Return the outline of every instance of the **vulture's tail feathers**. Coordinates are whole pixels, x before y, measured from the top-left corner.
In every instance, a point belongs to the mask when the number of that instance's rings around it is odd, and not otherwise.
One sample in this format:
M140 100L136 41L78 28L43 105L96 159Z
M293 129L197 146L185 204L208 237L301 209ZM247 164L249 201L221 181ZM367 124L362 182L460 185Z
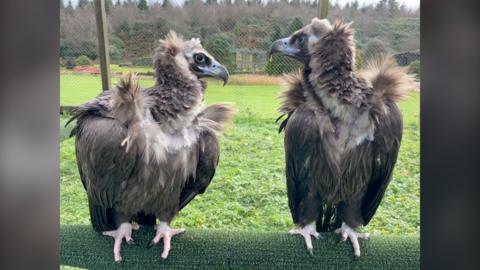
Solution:
M88 103L85 104L80 106L76 108L71 111L72 115L70 119L65 123L64 127L66 127L75 120L78 120L83 115L89 114L87 113L91 111L93 115L94 114L93 109L92 111L88 105L91 105ZM78 123L76 123L72 129L69 135L69 137L72 137L76 135L79 129Z
M414 78L406 74L407 68L398 66L394 58L389 55L383 55L378 57L374 58L367 62L365 70L361 71L364 78L370 81L375 92L382 97L384 101L391 102L398 102L406 98L409 91L413 90L414 86Z
M201 111L198 118L200 122L200 126L213 131L216 133L222 133L226 128L231 121L234 115L237 111L235 107L229 104L222 103L224 104L214 104L207 107Z
M121 79L119 83L113 91L112 100L112 113L114 117L127 126L128 130L128 135L122 142L122 146L124 146L127 153L134 143L138 144L142 144L146 143L145 133L143 125L147 103L147 99L140 87L136 75L130 73L126 78ZM145 149L144 145L142 146L139 145L139 149Z
M102 91L96 98L85 103L77 107L70 112L71 118L66 122L65 127L75 120L76 122L74 127L69 137L73 136L78 135L77 133L81 130L82 126L83 119L90 116L96 117L107 118L111 118L110 111L109 103L111 91Z

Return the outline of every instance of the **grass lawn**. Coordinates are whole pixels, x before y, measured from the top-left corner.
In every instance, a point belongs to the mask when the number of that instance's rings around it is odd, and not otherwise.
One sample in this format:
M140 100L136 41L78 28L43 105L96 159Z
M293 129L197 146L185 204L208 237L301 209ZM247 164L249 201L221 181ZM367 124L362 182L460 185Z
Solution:
M278 107L278 103L276 96L279 90L279 86L275 85L230 85L222 86L218 81L210 81L206 98L208 103L227 102L231 102L236 104L241 113L250 114L256 114L262 117L273 117ZM61 105L79 105L93 98L98 95L101 88L100 76L66 74L68 75L61 75L60 82L60 97ZM140 79L141 86L146 87L152 86L154 83L153 79ZM118 78L113 78L112 84L118 83Z
M87 75L65 74L61 74L60 79L60 101L61 105L79 105L93 98L99 94L101 90L101 79L99 75ZM141 86L147 87L153 84L153 80L141 80ZM112 78L112 84L118 83L118 78Z
M124 73L133 72L144 72L142 73L150 72L154 72L153 65L152 63L152 66L121 66L114 64L110 64L111 73L112 72L120 72ZM97 67L100 68L100 64L96 64Z
M206 193L198 197L185 208L173 222L173 226L191 228L207 228L276 231L285 232L293 226L287 202L284 167L283 134L277 134L278 126L274 122L278 105L276 97L280 90L280 86L250 86L228 85L224 87L212 82L207 91L207 103L224 102L234 102L239 110L234 124L221 140L221 158L216 174ZM402 234L418 234L420 225L419 216L420 191L419 148L419 92L414 92L412 96L401 104L401 109L404 115L404 134L398 162L395 171L393 180L376 215L366 230L373 233ZM89 216L86 195L78 175L75 159L74 138L66 139L67 129L63 129L61 147L61 224L89 224ZM92 76L72 75L61 75L61 105L75 105L86 101L97 95L100 88L100 78ZM140 83L145 87L153 84L152 80L145 80ZM65 117L60 122L65 123Z

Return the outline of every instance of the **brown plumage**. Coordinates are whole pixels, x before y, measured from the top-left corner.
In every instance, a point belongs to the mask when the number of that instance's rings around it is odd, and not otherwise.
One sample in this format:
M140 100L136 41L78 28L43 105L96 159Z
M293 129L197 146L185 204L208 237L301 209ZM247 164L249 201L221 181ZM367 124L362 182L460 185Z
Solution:
M316 236L311 224L315 222L317 231L326 231L337 230L344 238L349 237L354 245L355 255L360 255L357 238L366 238L366 235L355 233L354 229L361 225L367 225L375 213L391 178L401 140L402 130L402 117L396 103L402 99L411 88L412 79L406 75L405 70L397 66L392 57L385 56L368 63L365 70L355 71L355 41L351 25L338 21L333 26L326 20L314 19L311 23L288 37L272 43L272 52L280 52L303 62L305 66L300 73L287 76L285 82L285 89L281 96L280 113L287 116L280 125L280 131L285 130L285 146L287 185L290 207L294 223L301 227L292 232L302 234L305 238L310 253L312 249L310 235Z
M179 211L189 203L195 196L204 192L213 178L219 159L219 146L217 137L221 134L225 125L233 116L233 108L225 104L217 104L206 107L203 105L206 82L199 80L206 75L228 80L228 72L203 49L198 38L186 41L172 31L165 39L161 40L155 56L156 82L155 86L144 90L140 88L134 75L131 74L120 82L113 90L104 92L93 100L79 107L72 119L77 119L76 125L72 132L76 137L76 156L81 179L87 192L92 224L95 229L115 238L114 256L116 261L121 260L119 245L123 238L131 242L131 230L138 228L134 223L154 226L158 217L160 224L156 226L157 232L152 244L157 244L163 237L165 242L162 258L167 258L170 247L170 238L184 231L170 228L169 224Z
M279 111L284 114L288 114L292 112L301 105L306 102L306 96L304 90L304 78L302 72L298 70L298 72L290 74L285 74L282 79L281 84L284 89L281 93L279 98L282 100Z
M366 63L366 67L360 71L361 76L371 83L373 88L378 96L377 100L383 101L383 103L394 102L398 102L404 100L407 96L408 92L412 89L413 83L413 79L407 75L407 68L398 66L394 58L390 55L383 55L376 58L371 59Z

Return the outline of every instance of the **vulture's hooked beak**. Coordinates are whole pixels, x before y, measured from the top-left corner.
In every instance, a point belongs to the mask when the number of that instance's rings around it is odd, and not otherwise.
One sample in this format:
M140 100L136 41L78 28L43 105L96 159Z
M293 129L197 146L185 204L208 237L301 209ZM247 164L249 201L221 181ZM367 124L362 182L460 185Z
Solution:
M205 67L198 67L201 73L200 75L203 77L211 77L222 80L224 82L223 86L224 85L228 82L229 76L228 70L224 66L217 62L217 61L213 60L211 64L209 66Z
M270 50L268 54L268 58L270 58L272 54L276 53L280 53L297 59L299 56L298 54L301 52L300 49L293 47L290 43L290 37L286 37L288 38L279 39L272 43Z

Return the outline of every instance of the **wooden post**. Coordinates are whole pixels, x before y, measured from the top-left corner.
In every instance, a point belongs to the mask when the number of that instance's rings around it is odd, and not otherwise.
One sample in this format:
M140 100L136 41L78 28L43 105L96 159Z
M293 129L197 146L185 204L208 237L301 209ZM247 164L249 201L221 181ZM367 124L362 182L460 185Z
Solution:
M98 39L98 45L100 61L101 76L102 82L102 90L104 91L110 89L110 65L109 58L107 25L106 16L105 4L105 0L95 0L95 6L96 20Z
M320 20L321 19L327 18L328 12L329 1L327 0L318 0L317 12L317 16Z

